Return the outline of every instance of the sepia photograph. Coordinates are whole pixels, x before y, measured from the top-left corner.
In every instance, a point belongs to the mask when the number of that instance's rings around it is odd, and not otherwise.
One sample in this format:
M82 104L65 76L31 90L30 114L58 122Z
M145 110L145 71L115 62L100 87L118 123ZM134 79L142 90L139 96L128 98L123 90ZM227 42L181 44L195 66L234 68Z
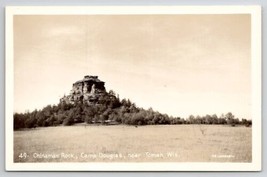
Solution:
M261 15L261 10L259 6L175 7L137 7L109 7L99 6L97 7L6 7L6 169L12 171L33 171L37 170L60 171L214 171L261 171Z

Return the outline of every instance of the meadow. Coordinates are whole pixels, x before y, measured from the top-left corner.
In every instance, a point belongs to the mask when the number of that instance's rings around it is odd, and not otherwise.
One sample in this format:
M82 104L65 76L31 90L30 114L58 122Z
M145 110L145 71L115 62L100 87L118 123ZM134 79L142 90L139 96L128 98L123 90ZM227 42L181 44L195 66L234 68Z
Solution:
M200 125L196 124L190 125L162 125L132 126L122 125L104 126L77 124L79 125L67 126L49 127L29 129L14 131L14 162L252 162L252 131L251 127L239 126L234 127L227 125Z

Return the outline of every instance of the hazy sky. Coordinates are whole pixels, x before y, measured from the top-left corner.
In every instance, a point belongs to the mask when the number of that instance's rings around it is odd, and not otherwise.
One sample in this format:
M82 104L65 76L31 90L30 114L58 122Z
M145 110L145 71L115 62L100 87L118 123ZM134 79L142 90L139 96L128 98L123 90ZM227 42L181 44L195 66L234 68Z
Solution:
M250 32L250 15L238 15L125 15L53 16L45 15L39 16L23 15L15 16L14 21L14 107L14 111L23 112L27 110L39 109L49 104L57 104L62 96L69 93L74 82L81 79L86 75L98 75L101 80L106 82L106 90L112 89L122 98L130 98L138 106L146 108L151 107L155 110L175 116L187 117L191 114L195 115L216 114L231 112L239 117L251 118L251 93Z

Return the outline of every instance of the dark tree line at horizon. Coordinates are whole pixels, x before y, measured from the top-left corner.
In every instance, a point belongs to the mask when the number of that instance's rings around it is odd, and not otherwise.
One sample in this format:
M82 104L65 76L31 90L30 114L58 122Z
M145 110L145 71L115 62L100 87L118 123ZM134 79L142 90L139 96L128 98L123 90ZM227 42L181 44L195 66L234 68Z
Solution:
M31 112L21 113L14 113L14 130L17 130L25 128L46 127L51 126L58 126L62 125L67 126L77 123L98 124L115 124L138 125L182 124L222 124L234 126L239 125L252 126L252 121L243 118L240 120L231 113L223 114L219 117L216 114L203 116L196 116L190 115L187 119L178 117L169 116L155 111L151 108L147 110L138 107L128 99L119 100L119 96L115 97L115 92L111 90L111 91L100 96L99 101L95 104L91 104L80 102L76 102L73 104L69 104L65 102L61 102L57 105L49 105L40 110L35 110Z

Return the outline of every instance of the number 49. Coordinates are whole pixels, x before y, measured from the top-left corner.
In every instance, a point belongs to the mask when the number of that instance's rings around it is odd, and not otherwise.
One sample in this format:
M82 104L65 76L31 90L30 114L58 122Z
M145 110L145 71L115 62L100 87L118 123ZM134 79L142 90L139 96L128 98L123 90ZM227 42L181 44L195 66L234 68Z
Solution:
M27 157L27 153L23 152L25 153L20 153L19 155L19 159L20 158L26 159Z

